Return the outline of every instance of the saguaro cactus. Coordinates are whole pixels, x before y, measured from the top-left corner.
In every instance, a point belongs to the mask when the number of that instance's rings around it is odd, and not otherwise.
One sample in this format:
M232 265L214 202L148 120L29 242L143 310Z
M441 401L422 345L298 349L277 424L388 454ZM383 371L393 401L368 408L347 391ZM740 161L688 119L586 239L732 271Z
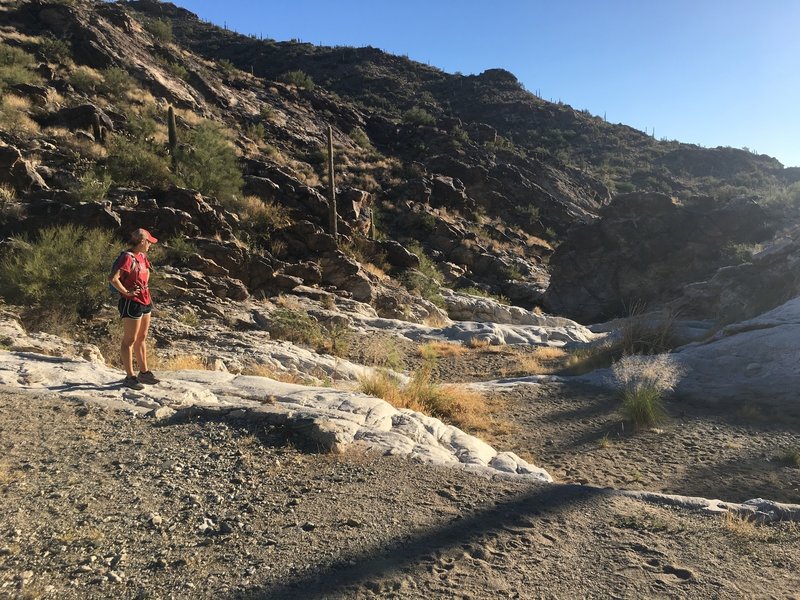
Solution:
M337 210L335 191L334 170L333 149L332 132L332 128L329 124L327 132L328 160L328 172L329 210L330 232L336 242L338 243Z
M167 120L168 126L168 131L169 147L171 158L173 171L177 170L177 131L174 108L170 105L168 109L168 116Z
M92 125L93 135L95 142L103 144L103 139L104 137L102 127L100 121L99 116L96 112L92 118Z

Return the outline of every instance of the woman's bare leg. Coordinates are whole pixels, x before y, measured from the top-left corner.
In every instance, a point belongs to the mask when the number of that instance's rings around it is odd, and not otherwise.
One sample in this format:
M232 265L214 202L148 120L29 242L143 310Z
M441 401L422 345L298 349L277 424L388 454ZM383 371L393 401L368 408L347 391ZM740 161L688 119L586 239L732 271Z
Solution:
M134 376L133 363L133 350L135 342L141 324L140 320L128 318L122 318L123 328L123 334L121 342L121 362L128 376Z
M147 360L146 339L150 325L151 315L152 314L148 313L143 315L139 321L140 325L137 330L133 346L140 372L145 372L149 371Z

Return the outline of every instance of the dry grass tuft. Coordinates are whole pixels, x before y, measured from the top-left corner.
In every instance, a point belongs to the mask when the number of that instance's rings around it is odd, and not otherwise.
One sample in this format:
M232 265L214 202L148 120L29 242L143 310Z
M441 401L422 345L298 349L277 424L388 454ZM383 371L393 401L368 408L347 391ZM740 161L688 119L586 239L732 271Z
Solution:
M529 353L519 352L515 352L515 360L516 364L514 369L509 369L508 373L527 374L546 374L556 372L562 368L564 360L568 357L567 352L560 348L544 346L541 346Z
M466 343L467 347L473 349L481 349L488 348L492 343L487 339L480 338L476 337L471 337Z
M280 294L275 300L275 304L279 306L288 310L297 311L304 310L300 302L296 296L288 296L284 294Z
M569 354L562 348L546 346L540 346L533 353L536 358L543 361L551 361L562 360Z
M405 358L404 353L395 340L391 338L376 336L369 339L362 351L361 359L364 364L384 368L398 370L403 368Z
M436 341L431 341L419 347L418 352L420 356L424 358L432 357L454 357L461 356L467 353L468 349L461 344L456 342Z
M263 232L280 228L291 223L289 211L284 206L271 202L266 202L255 196L251 195L240 198L234 198L226 202L226 207L236 212L251 229Z
M386 371L377 372L360 380L360 391L369 395L382 398L397 408L406 408L441 419L468 431L476 432L494 430L496 425L484 396L478 392L456 385L438 385L431 382L431 368L423 367L418 371L410 382L405 385Z
M16 135L34 134L39 132L40 128L38 124L29 117L28 112L31 106L29 100L13 94L6 94L0 101L0 128Z
M446 317L438 313L431 313L423 319L423 324L432 328L439 328L444 327L448 325L448 321Z
M670 356L662 354L655 356L626 356L612 366L613 376L619 385L623 402L622 411L625 418L632 422L636 428L651 428L663 421L667 417L661 400L664 393L673 389L683 374L682 368L674 362Z
M757 540L762 541L766 540L769 536L768 532L761 528L750 515L735 513L737 512L729 511L725 513L723 524L725 529L737 537L749 540Z

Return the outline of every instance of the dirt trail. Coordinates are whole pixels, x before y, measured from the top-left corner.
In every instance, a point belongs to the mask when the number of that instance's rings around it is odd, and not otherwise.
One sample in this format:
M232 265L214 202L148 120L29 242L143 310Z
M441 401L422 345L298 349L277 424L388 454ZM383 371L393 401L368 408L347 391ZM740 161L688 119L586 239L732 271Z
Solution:
M226 422L199 421L164 424L61 399L2 393L0 397L0 598L486 598L735 598L770 595L788 599L799 589L800 532L795 524L758 525L644 504L581 486L534 486L521 480L480 478L459 469L438 468L354 451L338 457L302 453L281 432L245 429Z

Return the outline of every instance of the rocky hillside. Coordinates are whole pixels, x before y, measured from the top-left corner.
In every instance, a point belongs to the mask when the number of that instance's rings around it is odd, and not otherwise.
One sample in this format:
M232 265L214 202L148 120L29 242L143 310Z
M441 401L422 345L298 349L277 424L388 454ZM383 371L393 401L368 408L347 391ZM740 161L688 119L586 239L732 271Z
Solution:
M419 320L443 317L442 284L496 294L527 308L542 304L550 276L549 256L575 224L592 227L618 192L634 192L624 206L636 218L651 191L667 192L689 203L726 201L745 193L759 201L794 200L800 174L768 157L728 148L709 149L653 139L637 131L534 96L508 72L492 69L476 76L455 75L371 48L323 47L243 36L203 22L183 8L151 0L105 3L79 1L3 0L0 36L0 184L2 188L0 238L35 233L47 225L70 223L113 231L119 237L139 225L153 229L168 245L163 293L179 296L192 289L210 297L241 299L309 285L372 304L382 316ZM786 213L769 209L756 232L722 227L710 240L708 253L695 253L700 264L675 285L741 260L721 248L768 238ZM326 136L332 127L340 239L330 236ZM602 310L582 317L605 317L618 311L619 294ZM576 314L555 299L544 306ZM550 298L572 292L562 285ZM664 289L645 294L650 301Z

